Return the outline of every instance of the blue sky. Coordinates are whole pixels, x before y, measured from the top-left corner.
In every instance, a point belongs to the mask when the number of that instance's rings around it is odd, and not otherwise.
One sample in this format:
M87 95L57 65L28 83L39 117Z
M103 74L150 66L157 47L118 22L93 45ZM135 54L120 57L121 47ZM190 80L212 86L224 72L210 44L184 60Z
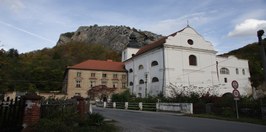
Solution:
M21 53L37 50L45 47L52 48L56 43L61 33L76 31L79 26L88 26L96 24L100 25L123 25L164 35L168 35L185 27L189 20L189 25L195 29L207 40L211 42L219 53L227 52L244 46L249 43L257 42L257 38L256 34L257 30L262 29L266 30L266 0L0 0L0 48L7 50L11 48L15 48Z

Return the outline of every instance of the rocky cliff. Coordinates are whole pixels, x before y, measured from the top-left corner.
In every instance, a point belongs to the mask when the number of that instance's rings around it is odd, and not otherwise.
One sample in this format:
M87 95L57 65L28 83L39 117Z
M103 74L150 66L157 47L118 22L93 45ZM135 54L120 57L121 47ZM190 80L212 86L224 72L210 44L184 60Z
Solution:
M137 30L134 28L127 27L125 26L101 26L95 25L93 26L83 26L79 27L77 31L73 32L70 32L61 34L57 44L58 45L66 44L71 41L75 41L84 43L89 44L101 44L114 50L120 52L125 48L128 43L130 39L130 36L134 35L140 46L151 43L152 42L163 36L146 31L143 31Z

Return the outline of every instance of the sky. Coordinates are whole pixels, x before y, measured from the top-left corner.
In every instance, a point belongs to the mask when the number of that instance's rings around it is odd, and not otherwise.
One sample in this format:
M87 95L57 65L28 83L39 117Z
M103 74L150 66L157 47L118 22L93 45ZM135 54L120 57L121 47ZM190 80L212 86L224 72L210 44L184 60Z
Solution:
M138 29L145 31L149 31L163 35L168 35L184 28L188 24L192 27L208 41L212 43L219 54L240 48L250 43L258 42L257 31L261 29L266 30L266 0L0 0L0 49L8 50L12 48L18 49L19 53L24 53L41 49L54 47L59 38L60 34L67 32L72 32L77 30L79 26L88 26L96 24L100 26L109 25L123 25ZM265 34L262 38L266 38Z

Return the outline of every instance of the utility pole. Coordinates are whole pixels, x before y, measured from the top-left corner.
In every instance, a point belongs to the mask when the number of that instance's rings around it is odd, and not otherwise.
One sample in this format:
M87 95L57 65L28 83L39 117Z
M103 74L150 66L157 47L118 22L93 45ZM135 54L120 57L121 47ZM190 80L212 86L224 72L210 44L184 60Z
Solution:
M262 41L262 37L264 33L264 30L259 30L258 32L257 30L258 43L260 47L260 52L263 66L264 80L263 84L264 83L266 83L266 59L264 45Z

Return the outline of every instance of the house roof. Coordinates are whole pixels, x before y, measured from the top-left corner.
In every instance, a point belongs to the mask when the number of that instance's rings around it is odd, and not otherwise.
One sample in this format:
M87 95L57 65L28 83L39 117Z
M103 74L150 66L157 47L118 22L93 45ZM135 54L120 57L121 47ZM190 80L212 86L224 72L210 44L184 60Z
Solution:
M69 66L66 68L70 69L74 69L91 70L96 70L109 71L113 71L124 72L125 71L124 67L124 63L120 62L115 62L111 60L104 61L100 60L89 60L82 62L73 66Z

